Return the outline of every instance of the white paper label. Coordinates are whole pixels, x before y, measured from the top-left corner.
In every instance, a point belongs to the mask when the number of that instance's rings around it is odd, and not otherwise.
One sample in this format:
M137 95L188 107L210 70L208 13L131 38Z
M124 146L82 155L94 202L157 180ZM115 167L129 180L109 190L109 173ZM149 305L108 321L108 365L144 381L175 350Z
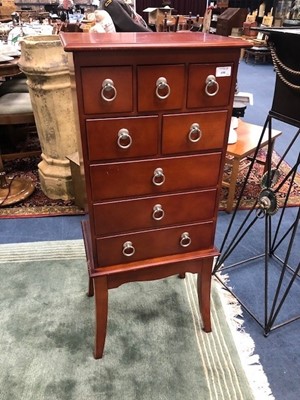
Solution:
M225 67L217 67L216 70L216 77L222 77L231 76L231 66L227 66Z

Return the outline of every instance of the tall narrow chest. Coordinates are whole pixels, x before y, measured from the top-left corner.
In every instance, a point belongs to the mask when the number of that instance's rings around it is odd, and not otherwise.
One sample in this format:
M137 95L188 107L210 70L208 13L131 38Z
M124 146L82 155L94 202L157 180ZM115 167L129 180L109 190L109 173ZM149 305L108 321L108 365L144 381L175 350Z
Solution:
M108 306L108 290L127 282L159 279L177 274L183 278L186 272L197 273L199 302L205 332L211 331L210 312L211 271L213 260L218 253L214 245L219 196L238 65L242 41L214 35L188 32L176 33L60 34L65 51L73 53L76 88L89 219L83 225L89 275L89 295L95 295L96 327L94 356L99 359L103 354L106 333Z

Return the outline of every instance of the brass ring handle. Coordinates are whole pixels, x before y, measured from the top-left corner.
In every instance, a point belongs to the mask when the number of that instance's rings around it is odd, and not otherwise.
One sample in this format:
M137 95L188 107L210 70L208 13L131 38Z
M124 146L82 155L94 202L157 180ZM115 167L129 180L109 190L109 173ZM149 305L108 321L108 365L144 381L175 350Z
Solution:
M123 255L129 257L133 256L135 252L135 249L131 241L126 241L123 245Z
M115 86L114 87L114 82L110 79L106 79L102 82L102 86L101 95L102 99L107 102L111 102L116 99L117 94L117 90ZM110 92L111 96L107 97L105 94L109 93Z
M188 232L185 232L181 234L180 246L181 245L183 247L188 247L191 243L192 242Z
M162 168L156 168L153 176L152 181L155 186L160 186L164 184L165 180L165 176Z
M153 212L152 215L153 219L157 221L162 220L165 214L163 210L161 205L160 204L156 204L153 208Z
M213 75L208 75L206 79L205 93L209 96L214 96L218 93L219 89L219 84L217 81L215 76ZM214 91L211 91L209 90L213 88L214 88Z
M170 93L171 93L171 89L168 83L167 84L167 80L165 77L161 77L157 79L156 84L156 95L159 99L163 100L169 97ZM161 93L160 95L160 91L165 90L166 88L166 94L162 95Z
M127 129L123 128L119 130L118 134L118 138L117 142L118 146L122 149L128 149L132 144L132 138Z
M190 141L194 143L199 141L200 140L202 136L202 132L198 123L193 123L190 128L189 134L188 137Z

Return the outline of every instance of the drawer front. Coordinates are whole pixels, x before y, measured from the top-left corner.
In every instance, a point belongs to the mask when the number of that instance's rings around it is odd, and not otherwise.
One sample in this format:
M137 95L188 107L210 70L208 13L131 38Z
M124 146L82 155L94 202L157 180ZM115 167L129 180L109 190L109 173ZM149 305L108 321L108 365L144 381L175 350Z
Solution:
M163 120L162 147L162 154L173 154L185 152L192 152L206 150L222 149L223 147L228 111L220 111L218 112L210 112L170 115L164 115Z
M138 112L153 111L159 111L175 109L181 109L184 103L185 65L169 65L157 66L138 66Z
M150 195L178 191L215 187L218 183L221 157L221 153L210 153L212 154L195 155L187 157L178 157L118 163L110 163L94 165L90 167L92 198L95 202L108 199L131 197L142 195Z
M225 107L229 105L231 90L232 78L231 73L232 65L208 64L210 65L192 64L189 68L188 93L187 98L187 108ZM215 76L217 84L212 83L211 85L206 82L209 76ZM207 89L209 94L205 93ZM225 70L225 74L221 73Z
M133 80L132 67L128 66L119 67L86 67L81 69L84 113L89 114L99 114L121 112L131 112L133 108Z
M98 239L96 244L97 248L98 267L125 263L147 259L155 257L161 257L169 255L185 253L205 249L212 248L213 244L214 230L214 224L211 222L204 223L171 228L163 228L158 230L154 230Z
M216 189L197 192L150 197L139 199L133 199L114 202L108 202L94 205L94 216L95 232L97 236L106 235L139 230L191 223L206 220L212 219L214 215L216 195Z
M157 115L149 117L123 118L114 118L91 120L87 120L86 125L88 144L89 157L90 161L127 158L134 157L153 156L157 154L158 150L158 136L159 128Z

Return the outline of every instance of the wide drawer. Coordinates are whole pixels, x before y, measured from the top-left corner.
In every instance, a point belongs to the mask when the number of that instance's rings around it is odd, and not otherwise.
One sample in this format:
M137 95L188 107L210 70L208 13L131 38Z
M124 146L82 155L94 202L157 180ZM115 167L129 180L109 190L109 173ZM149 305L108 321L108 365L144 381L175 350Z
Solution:
M184 96L185 92L184 88L185 82L185 66L178 64L180 65L139 66L137 71L138 75L137 81L138 81L138 112L153 111L155 110L160 111L175 109L182 109L184 102Z
M147 197L147 198L132 199L120 201L103 203L94 205L94 216L93 220L95 228L95 234L98 236L153 228L197 222L212 219L215 211L216 189L189 193Z
M101 114L121 112L131 112L133 108L133 75L131 66L112 67L85 67L81 69L81 73L83 97L83 106L85 114Z
M87 120L86 125L89 157L90 161L100 160L127 158L134 157L153 156L157 154L158 150L158 136L159 128L157 115L147 117L121 118L112 118L91 120Z
M171 154L191 152L206 150L222 149L224 145L224 139L228 113L227 111L217 111L215 112L208 112L170 115L166 115L163 117L162 150L162 154Z
M232 83L232 71L233 65L229 64L224 65L218 64L192 64L189 68L188 90L187 101L187 108L196 108L203 107L201 108L214 107L225 107L229 105ZM216 79L212 79L213 76Z
M212 248L214 237L214 226L213 222L199 223L201 224L185 225L180 227L166 228L111 237L99 238L96 243L97 253L97 266L107 266L116 264L120 264L147 259L155 257L161 257L174 254L178 254Z
M159 158L150 160L130 161L119 163L107 163L90 166L90 171L92 196L93 202L109 199L131 197L150 194L148 195L171 192L214 187L218 184L220 169L221 153L209 153L211 154L193 155L186 157Z

